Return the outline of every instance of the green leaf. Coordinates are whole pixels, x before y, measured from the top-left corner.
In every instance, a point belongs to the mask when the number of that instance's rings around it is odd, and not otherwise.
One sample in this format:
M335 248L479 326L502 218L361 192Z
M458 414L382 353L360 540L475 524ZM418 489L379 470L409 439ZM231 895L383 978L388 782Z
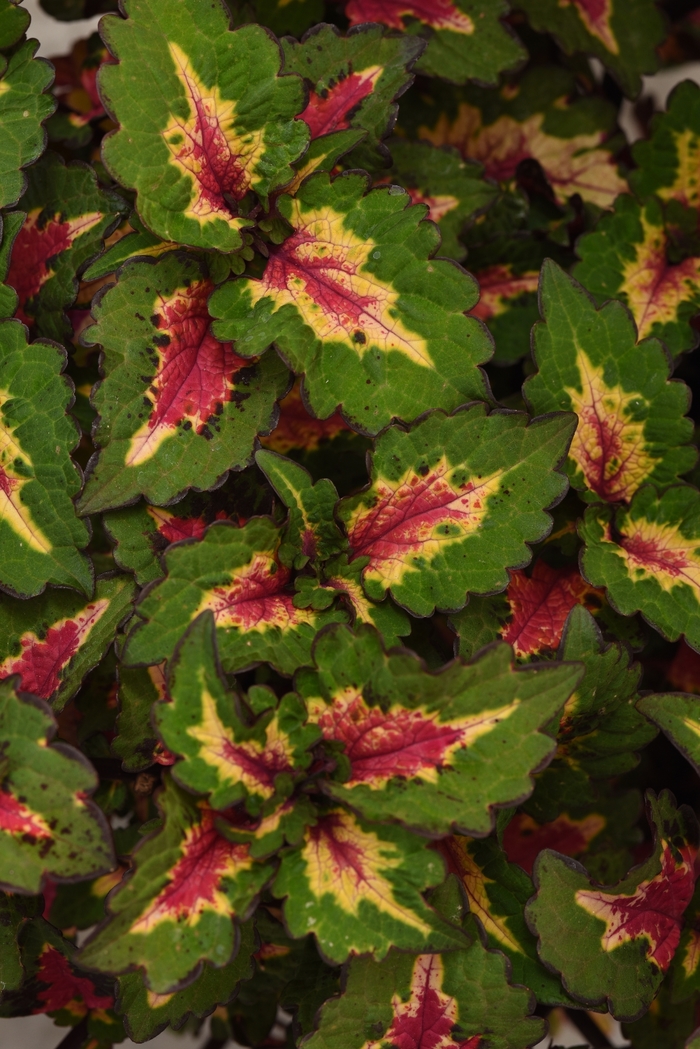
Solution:
M677 1004L692 999L694 1004L700 989L700 884L696 883L695 892L685 912L681 937L669 971L669 980L672 1003Z
M566 0L565 4L557 0L517 0L517 6L525 11L532 26L536 31L552 33L567 54L582 52L597 57L615 77L627 95L633 98L639 93L642 86L641 75L657 72L659 62L656 50L666 36L664 21L653 0L625 0L624 6L613 0Z
M193 622L179 644L171 664L168 691L168 701L159 703L154 712L154 722L167 748L183 758L173 768L174 777L185 789L208 796L213 809L224 810L244 800L248 812L255 817L263 807L266 813L292 792L295 780L301 777L311 762L310 749L320 737L320 728L307 724L307 710L294 693L287 694L278 702L274 693L256 685L256 709L263 711L252 723L246 723L239 714L241 699L230 692L217 664L216 631L213 613L209 611L202 614Z
M0 763L0 870L3 884L13 890L26 893L39 893L45 874L58 881L90 877L111 870L114 860L107 824L99 809L88 797L95 789L97 781L93 768L77 750L64 744L48 746L57 728L47 705L34 697L17 698L11 681L0 683L0 737L3 741Z
M547 966L561 973L565 989L589 1008L605 1005L616 1019L635 1021L648 1008L670 964L680 938L682 916L692 897L695 880L694 870L698 832L695 817L687 805L678 809L670 792L663 792L658 799L649 791L649 819L656 836L652 855L617 885L603 888L592 884L583 866L548 849L541 853L535 866L534 880L538 892L525 911L529 925L539 937L539 955Z
M359 141L347 163L351 167L380 167L387 161L387 149L381 144L395 123L398 107L396 100L412 82L411 68L424 47L422 40L405 35L389 34L381 25L364 25L347 34L341 34L334 25L315 25L300 41L288 37L282 41L285 71L297 73L306 81L309 88L309 101L300 116L308 124L312 141L322 138L322 150L316 163L306 155L298 165L298 180L315 170L331 171L330 154L336 154L336 144L346 143L349 149Z
M93 310L97 323L82 336L85 343L104 347L103 380L92 397L100 418L93 435L99 451L90 463L86 488L81 501L81 513L90 513L126 504L142 493L148 501L161 506L193 486L201 490L217 486L230 469L241 469L252 461L255 436L273 427L275 403L285 392L289 375L277 356L269 353L261 362L240 359L229 343L221 343L209 334L208 298L214 286L196 259L171 253L155 263L138 260L124 269L116 286L110 288Z
M233 960L240 939L233 917L242 923L252 911L257 895L273 873L273 867L252 861L248 846L229 842L216 831L214 813L206 803L181 790L166 777L166 786L158 801L164 817L163 829L146 838L134 854L134 871L109 898L109 916L84 946L78 961L91 968L118 974L136 967L144 970L146 985L158 995L173 992L199 975L202 960L220 968Z
M375 435L396 416L409 421L434 406L451 410L468 400L489 398L482 374L476 367L491 355L491 345L481 324L463 314L476 303L476 283L457 264L441 259L430 260L440 241L434 225L422 221L426 209L408 207L408 195L391 186L366 193L366 177L352 172L333 180L321 172L304 181L295 197L279 197L278 208L291 225L294 233L279 246L270 245L270 258L262 278L239 278L216 290L210 302L216 337L237 340L236 351L247 356L261 353L273 340L296 374L304 374L304 395L311 409L320 419L333 414L340 403L345 417L358 431Z
M455 949L466 943L463 934L438 916L423 900L421 891L440 882L445 874L443 864L437 853L427 848L425 840L401 828L370 824L342 808L334 808L323 814L313 826L308 828L301 846L285 854L272 889L276 896L284 899L284 918L291 935L297 937L313 931L323 955L330 963L342 963L351 952L360 953L371 952L382 959L393 945L405 950L428 950Z
M448 861L448 866L460 879L466 893L470 912L482 928L487 948L502 952L510 962L509 982L530 988L542 1004L571 1006L572 1001L564 991L558 978L548 971L538 959L536 940L528 928L524 916L524 906L535 891L530 877L516 864L509 863L504 852L492 837L480 842L460 835L444 839L439 848Z
M54 98L45 92L54 79L53 67L44 59L33 59L39 44L37 40L29 40L19 46L9 59L0 83L0 201L1 208L18 202L27 182L22 169L36 160L45 147L46 134L42 124L53 112L56 106Z
M238 992L241 981L247 980L254 974L252 956L255 949L255 936L253 920L240 924L240 939L237 953L232 961L218 969L205 962L200 974L185 988L170 994L158 995L149 989L139 971L124 974L118 981L117 1009L122 1015L129 1038L138 1043L148 1041L168 1027L178 1031L191 1015L200 1019L210 1014L218 1005L226 1005Z
M689 390L683 383L669 380L670 369L667 354L658 340L650 339L637 344L629 312L618 302L608 302L598 310L585 290L555 264L548 260L543 267L540 287L543 321L534 328L533 345L539 372L525 383L524 395L534 411L574 410L580 419L569 453L568 472L575 487L593 492L592 498L629 502L639 488L649 481L667 486L693 466L698 451L687 443L692 439L692 421L683 417L689 406Z
M86 603L85 598L65 590L47 590L41 595L29 601L21 601L0 595L0 680L18 674L18 688L49 702L56 713L60 711L80 687L87 673L101 661L114 638L119 625L131 611L135 588L128 576L114 575L98 579L93 600Z
M137 772L149 767L163 756L163 748L151 723L151 710L157 701L165 698L166 688L164 669L161 664L144 668L119 667L119 714L116 721L117 734L112 741L111 749L121 760L124 771ZM168 756L168 764L174 760L174 756Z
M576 246L581 261L573 270L576 277L600 303L612 298L620 299L628 306L636 322L639 337L655 336L663 341L673 356L696 346L698 336L691 324L692 319L700 310L700 294L697 289L700 272L700 258L690 256L675 264L669 262L670 237L664 227L664 218L660 202L654 198L641 205L630 196L618 197L613 214L602 216L594 231L581 237Z
M393 426L377 439L371 467L371 483L365 491L340 501L337 515L345 524L353 557L370 557L362 579L368 597L381 601L389 590L397 602L415 615L428 617L435 609L456 610L464 606L468 591L486 593L505 588L508 581L507 567L523 566L531 559L527 544L544 538L550 527L550 517L542 509L560 501L567 483L557 469L565 454L576 419L569 415L557 414L530 421L523 413L486 412L486 405L471 405L448 416L441 412L432 413L409 430Z
M266 204L269 193L292 180L291 164L304 151L309 131L304 123L293 119L303 108L303 83L295 76L280 77L281 57L277 43L261 26L249 25L230 33L228 12L222 2L203 5L195 0L126 0L127 20L107 15L100 24L104 41L119 63L102 65L98 80L104 102L121 127L103 142L103 160L110 173L123 185L137 192L137 211L149 229L166 240L229 252L243 247L241 230L252 223L241 203L251 190ZM132 92L133 77L139 79L139 92Z
M333 518L333 513L339 495L330 480L323 478L314 484L309 472L293 461L269 450L261 450L256 453L255 461L290 512L279 554L282 565L301 569L310 561L324 561L342 551L346 543Z
M581 560L583 575L595 586L606 586L610 603L623 615L629 616L640 610L645 619L668 640L676 640L682 633L693 648L700 649L700 566L697 553L700 536L700 492L691 486L679 485L668 489L660 496L651 485L638 490L628 508L619 509L614 516L611 507L593 507L587 510L579 532L586 545Z
M692 1041L692 1034L697 1022L697 1002L690 1000L680 1003L674 1002L670 987L664 982L649 1011L637 1021L622 1025L622 1036L630 1041L632 1049L655 1049L662 1045L667 1049L690 1049L698 1043Z
M283 674L291 674L298 666L309 663L311 645L317 632L326 624L345 620L345 612L319 612L295 608L290 585L290 572L278 561L281 534L270 518L253 518L242 529L225 522L212 524L201 541L176 546L165 554L166 579L152 588L137 607L138 614L148 621L129 635L124 655L126 664L153 664L169 658L189 623L201 612L210 609L214 612L217 628L217 643L223 668L228 673L241 670L263 660L269 662Z
M456 829L465 833L488 834L493 824L493 806L519 803L532 791L531 772L544 764L554 751L554 741L540 731L562 708L581 675L578 665L543 665L515 671L507 645L493 647L471 666L456 660L438 673L428 672L413 653L385 654L377 633L370 627L360 627L356 634L339 625L324 632L313 647L316 670L301 669L294 681L308 708L310 721L319 726L324 740L340 749L345 762L322 787L330 796L348 804L369 820L399 821L423 833L439 836ZM501 759L508 753L507 766Z
M457 1042L466 1049L489 1045L489 1049L521 1049L538 1041L544 1030L541 1019L530 1016L533 1001L526 988L509 986L507 963L501 954L485 950L477 939L470 947L442 954L407 954L393 949L385 960L378 962L371 957L352 958L348 969L342 995L327 1002L320 1011L318 1031L304 1044L310 1049L378 1049L382 1046L452 1046Z
M0 228L2 232L2 239L0 243L0 280L6 281L9 269L12 250L14 242L22 226L26 216L24 212L13 211L15 212L7 212L2 215ZM3 282L0 286L0 315L2 319L13 317L18 305L18 296L14 289Z
M131 259L142 256L157 258L169 251L176 250L178 246L175 242L164 240L152 233L145 227L136 214L132 213L129 217L129 225L134 230L122 237L98 256L84 272L83 279L87 281L97 280L116 272L122 264Z
M12 893L0 892L0 986L2 990L2 1002L8 992L16 990L21 986L25 975L18 938L25 924L40 913L42 902L41 897L22 896Z
M678 693L647 694L637 701L637 709L658 726L700 775L700 696Z
M389 177L407 190L414 204L427 204L429 209L428 217L437 223L442 237L440 255L461 261L466 251L457 238L469 220L473 220L490 206L496 197L498 189L484 179L482 166L463 160L456 150L447 148L439 149L426 142L410 142L396 138L391 143L392 166ZM473 317L477 315L478 305L471 312ZM484 290L480 287L482 300Z
M655 115L651 128L651 133L647 139L635 143L632 152L638 168L630 175L630 185L641 201L655 194L666 206L667 215L677 217L687 208L696 222L700 202L700 189L694 175L695 160L700 133L700 86L687 79L676 87L667 100L665 113Z
M417 62L417 71L430 76L439 76L461 85L471 78L487 84L495 85L501 72L519 65L526 57L524 49L510 29L502 24L501 19L510 9L506 0L442 0L435 8L416 0L408 3L392 0L380 3L375 0L349 0L344 11L352 26L368 22L381 22L396 30L405 30L411 34L430 33L426 52Z
M27 216L14 242L9 270L5 282L18 293L19 305L16 316L28 325L33 334L62 341L70 337L72 329L63 311L75 301L78 290L78 277L85 262L101 250L104 237L109 234L126 210L126 203L113 192L104 191L98 184L94 171L81 164L67 165L57 154L48 153L27 172L28 187L20 202Z
M72 399L72 388L62 374L66 359L65 351L44 341L28 345L26 328L16 320L0 323L0 542L4 551L0 566L0 586L23 597L30 597L40 593L48 583L76 588L89 596L94 588L91 565L81 551L88 543L89 535L85 524L77 519L72 501L80 487L80 477L69 455L80 437L75 424L66 413Z
M0 49L5 49L13 46L23 36L31 21L31 16L27 10L19 6L19 0L3 0L0 4Z

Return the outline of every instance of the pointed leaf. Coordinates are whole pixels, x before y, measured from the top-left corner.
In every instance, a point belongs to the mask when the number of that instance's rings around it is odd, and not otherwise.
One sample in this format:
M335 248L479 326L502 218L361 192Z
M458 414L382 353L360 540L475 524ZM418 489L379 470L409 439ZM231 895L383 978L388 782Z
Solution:
M697 289L700 276L700 258L689 257L676 264L671 264L668 257L669 237L665 229L661 204L653 199L640 206L631 196L618 197L613 214L602 216L595 230L579 239L577 249L581 261L574 269L575 276L593 295L600 304L610 298L620 299L628 306L636 322L639 337L655 336L663 341L673 356L696 345L698 337L691 325L692 318L700 311L700 294Z
M700 207L700 191L694 173L698 136L700 132L700 87L688 79L676 86L666 102L666 112L655 117L649 138L635 144L633 154L638 167L630 178L630 183L637 196L643 200L654 194L663 201L669 214L676 215L679 209L688 209L697 221L697 211Z
M417 70L430 76L441 76L457 84L473 78L487 84L497 84L499 73L520 64L525 57L523 49L516 37L500 20L508 12L509 4L502 0L441 0L438 4L430 5L418 0L351 0L346 4L345 13L352 26L368 22L381 22L393 29L417 33L425 27L432 29L426 53L419 59Z
M371 957L352 958L341 995L327 1002L320 1013L318 1030L305 1044L312 1049L447 1049L458 1045L465 1049L521 1049L536 1042L542 1032L542 1021L529 1015L532 1003L526 988L509 986L506 963L502 955L487 951L478 940L468 948L447 953L412 955L393 950L384 961L378 963Z
M533 337L534 353L539 372L525 383L524 394L535 412L569 409L577 413L580 421L569 452L568 472L575 487L589 490L599 499L628 502L641 485L649 481L665 484L671 483L693 466L697 451L687 444L692 435L692 422L683 416L689 405L689 390L683 383L669 380L669 362L663 347L656 339L637 343L629 315L619 302L609 302L599 310L580 286L550 260L543 265L540 290L543 321L535 327Z
M53 80L53 68L43 59L34 59L39 44L35 39L22 44L9 59L0 83L0 208L17 203L27 182L22 169L36 160L45 147L46 134L42 124L54 111L56 104L52 96L44 93Z
M331 181L323 172L306 179L295 198L281 196L277 206L295 232L279 246L270 246L270 258L262 278L244 278L228 282L213 294L209 309L218 320L213 329L218 337L237 339L236 352L251 355L262 352L273 340L296 373L304 373L304 396L316 416L327 417L341 404L344 416L361 432L375 434L395 417L411 420L430 407L454 408L472 398L487 399L483 377L475 366L489 358L492 349L480 323L463 315L476 301L476 284L460 267L446 260L429 260L438 247L437 229L423 220L425 209L408 207L408 194L381 187L365 195L366 179L354 172Z
M378 958L384 957L392 945L405 949L454 949L466 943L463 934L438 916L423 900L421 891L440 882L445 871L438 854L427 848L424 840L400 828L366 823L341 807L329 811L308 829L301 847L284 854L273 888L275 896L285 897L284 918L291 935L299 937L313 931L324 957L333 964L343 962L351 952L359 953L372 952Z
M370 484L365 491L340 501L338 515L345 524L353 557L370 557L362 579L369 598L382 601L388 589L396 600L415 615L429 616L436 607L447 610L463 608L467 592L493 592L507 585L506 567L523 566L531 557L526 543L540 540L549 530L549 518L542 510L561 499L567 482L556 470L566 452L575 421L571 415L558 414L531 421L524 414L497 412L487 416L485 405L472 405L449 416L436 411L409 430L392 426L376 441Z
M87 797L97 787L93 769L80 753L64 744L47 746L55 731L55 722L46 704L31 697L19 699L10 681L0 683L0 737L4 741L0 766L0 867L2 882L13 891L38 893L46 873L56 880L85 878L109 871L114 863L108 828L101 811Z
M6 321L0 324L0 538L3 548L3 557L0 563L0 586L24 597L38 595L47 584L75 587L88 595L93 591L92 567L80 551L87 545L89 535L84 523L77 519L71 497L77 494L80 486L79 474L69 456L79 437L75 424L66 412L72 397L72 389L61 373L65 364L65 350L41 341L28 346L26 328L17 321Z
M700 696L675 693L645 695L637 701L637 708L659 727L696 770L700 773Z
M98 343L104 348L104 380L94 393L94 404L101 416L93 437L100 450L91 462L81 508L84 514L123 505L142 493L151 502L162 505L192 486L202 490L216 486L230 468L240 469L251 461L255 436L273 426L275 401L286 391L287 371L273 353L259 362L240 359L230 344L217 341L210 333L207 300L214 286L195 259L169 254L157 263L135 262L124 270L117 285L109 289L94 311L97 322L82 336L87 345Z
M117 1009L123 1016L128 1035L134 1041L140 1043L151 1039L167 1027L178 1031L191 1015L199 1019L209 1015L218 1005L226 1005L237 993L241 982L253 976L252 954L255 948L255 938L253 920L240 925L240 940L237 953L233 960L221 968L214 968L206 962L199 976L182 990L166 994L157 994L149 989L140 971L123 974L118 981Z
M71 330L63 311L75 301L78 290L78 275L85 262L101 250L103 242L127 207L121 198L100 188L94 172L80 164L66 165L58 155L48 152L28 173L28 187L20 202L27 216L14 242L6 283L18 293L19 306L15 315L30 327L33 334L62 341L70 335Z
M683 633L690 645L700 650L700 562L698 558L698 542L700 538L700 493L689 485L670 487L660 497L652 486L646 486L638 491L628 508L618 510L614 517L615 535L613 539L613 511L609 508L589 508L579 529L586 546L581 561L583 574L594 586L606 586L609 599L616 609L625 616L641 611L645 619L668 640L675 640Z
M539 731L560 711L581 674L578 666L539 665L535 668L514 670L508 646L493 647L471 666L456 660L438 673L428 673L413 653L386 654L374 629L361 626L355 635L342 626L326 630L314 647L315 671L302 669L294 681L308 708L310 721L318 725L325 741L340 744L348 767L323 786L328 794L353 806L368 819L398 821L430 835L441 836L456 828L468 833L487 834L492 826L492 806L516 803L531 793L530 773L545 764L554 749L553 740ZM507 768L498 758L508 752Z
M521 269L510 261L489 266L475 273L480 289L480 300L470 313L484 322L492 333L497 348L493 358L501 363L512 363L525 355L529 348L529 334L533 324L539 319L537 292L539 281L539 269Z
M233 919L246 920L256 897L273 872L269 865L257 864L250 858L248 846L229 842L216 831L214 813L204 801L197 801L166 778L166 788L159 800L164 818L164 828L142 842L134 856L135 871L109 899L109 916L88 941L79 956L82 965L116 974L138 967L145 971L146 986L158 994L167 994L201 972L201 961L207 961L217 968L230 963L240 941Z
M98 80L103 100L121 126L103 143L103 159L110 172L121 184L137 191L137 210L148 228L166 240L229 252L242 247L241 229L252 224L240 211L240 203L251 189L266 203L268 194L292 179L291 163L303 152L308 136L306 125L293 119L304 107L302 81L295 76L280 77L281 58L278 46L262 27L248 25L230 33L228 12L222 2L203 6L196 0L129 0L126 6L127 19L106 15L101 24L102 36L118 64L103 64ZM138 78L142 89L134 94L131 84L133 76Z
M271 520L262 517L253 519L240 529L225 522L213 524L201 541L179 545L164 555L168 576L146 594L136 611L148 621L130 634L124 656L126 664L154 664L171 656L177 642L191 621L201 612L210 609L214 612L217 628L217 643L223 668L227 672L237 671L263 660L271 662L282 674L291 674L298 666L310 662L310 648L315 635L325 624L345 620L345 612L319 612L295 608L290 585L290 572L277 560L281 534Z
M84 598L65 590L47 590L34 600L21 602L7 597L0 597L0 680L18 674L18 688L49 702L55 711L61 711L66 703L79 689L86 674L98 664L114 639L120 622L130 613L135 588L128 576L118 575L98 579L94 599L87 603Z
M615 887L593 886L581 864L546 849L536 862L534 879L538 893L526 908L527 921L539 938L539 954L546 965L561 973L567 991L589 1007L605 1005L615 1018L632 1021L646 1011L668 969L680 939L682 915L692 896L695 882L694 864L697 852L697 823L689 807L676 808L672 796L666 791L657 799L649 793L649 818L656 835L653 854Z
M607 67L630 97L637 96L641 87L641 74L652 73L659 67L656 49L664 39L665 31L663 19L653 0L626 0L624 7L612 0L519 0L517 5L525 11L533 28L541 32L552 33L567 54L582 52L596 57Z

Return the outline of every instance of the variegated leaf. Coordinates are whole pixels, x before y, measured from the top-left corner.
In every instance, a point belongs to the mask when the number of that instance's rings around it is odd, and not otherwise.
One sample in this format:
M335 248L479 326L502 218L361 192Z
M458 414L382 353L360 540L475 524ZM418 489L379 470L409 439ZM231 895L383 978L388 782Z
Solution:
M637 702L638 709L659 727L700 775L700 696L678 693L653 693L641 697Z

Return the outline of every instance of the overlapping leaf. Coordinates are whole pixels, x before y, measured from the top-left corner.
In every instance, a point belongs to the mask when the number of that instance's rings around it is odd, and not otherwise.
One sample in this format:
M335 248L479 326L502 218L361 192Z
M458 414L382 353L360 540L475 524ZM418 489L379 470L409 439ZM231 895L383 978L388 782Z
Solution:
M681 693L644 695L637 703L638 709L663 731L695 769L700 773L700 697Z
M526 565L530 556L526 543L540 540L548 531L549 518L542 510L561 499L567 482L556 469L565 454L575 421L571 415L557 414L531 421L523 413L487 413L484 405L474 405L448 416L436 411L408 431L392 426L376 442L370 485L363 493L342 500L337 513L346 526L353 557L370 557L362 579L369 598L382 601L388 589L399 603L416 615L427 616L437 608L457 610L463 606L468 592L485 593L504 588L509 580L505 568Z
M29 40L18 47L8 60L1 59L2 77L0 83L0 208L16 203L25 188L26 180L22 169L37 159L45 147L46 135L42 124L56 108L55 100L45 92L53 80L53 69L45 60L33 58L39 45L37 40Z
M0 978L3 990L3 997L10 991L17 990L22 984L25 974L19 943L19 936L24 925L30 920L38 916L41 908L41 898L2 892L0 896Z
M618 197L613 214L603 216L594 231L578 240L577 250L581 260L574 271L577 278L594 296L600 304L610 298L620 299L628 306L636 322L639 337L655 336L663 341L673 355L692 348L697 343L697 334L689 323L700 310L700 295L697 288L700 271L700 258L690 256L673 265L668 259L669 238L664 226L664 220L659 200L651 199L642 206L629 195Z
M273 427L275 401L287 390L287 371L273 353L258 361L242 360L228 343L221 343L210 334L207 300L214 286L196 259L170 254L156 263L135 262L123 271L117 285L108 291L94 311L97 323L82 336L88 344L99 343L104 349L104 379L93 396L100 417L94 440L101 450L93 459L81 505L83 514L123 505L143 493L149 501L161 506L192 486L201 490L214 487L230 468L240 469L251 461L255 436Z
M573 485L609 502L629 502L641 485L650 481L668 485L693 466L697 449L687 444L692 435L692 422L683 416L689 405L689 390L684 384L670 380L667 355L658 340L646 340L638 344L628 312L615 300L597 309L584 290L552 262L545 262L541 278L541 305L544 321L535 327L533 341L538 374L527 381L523 393L536 412L571 409L580 417L569 454L568 470Z
M612 508L589 508L580 527L580 533L586 545L581 562L583 574L593 586L606 586L609 600L622 615L631 615L640 610L646 620L669 640L676 640L682 633L690 645L700 651L700 564L698 550L700 535L700 493L694 488L682 485L672 487L659 495L652 486L645 486L637 492L628 508L619 510L614 514Z
M665 35L664 21L653 0L626 0L624 5L610 0L518 0L518 6L524 9L532 26L538 31L553 33L567 54L582 52L595 56L607 67L630 97L637 96L641 87L641 75L655 72L658 67L657 49Z
M686 79L673 90L666 103L666 112L655 117L649 138L635 144L633 154L638 166L630 178L630 185L642 201L653 194L664 202L668 217L677 219L685 208L690 211L695 219L700 205L700 191L695 175L698 147L700 140L700 86Z
M15 0L3 0L0 10L0 49L6 49L16 44L28 28L30 21L30 15L28 11L20 6Z
M649 795L650 820L656 834L653 854L615 887L593 886L583 866L549 850L542 852L534 868L537 894L526 910L529 924L538 937L540 958L550 967L561 973L564 986L571 995L590 1007L605 1004L615 1018L633 1021L647 1009L667 971L680 940L682 916L694 892L697 846L697 823L689 807L676 808L672 795L665 791L658 799ZM565 933L573 928L576 936Z
M93 585L92 568L81 552L90 538L85 524L77 519L72 499L80 489L80 477L69 456L78 441L77 427L66 412L72 398L72 389L62 374L66 353L54 345L38 342L28 346L25 327L17 321L4 321L0 326L0 541L4 550L0 566L0 586L27 598L40 593L48 583L76 588L90 596Z
M166 685L164 665L132 668L120 666L118 694L119 712L116 722L116 734L111 743L111 750L122 759L122 766L126 771L137 772L147 768L156 763L167 765L174 764L175 756L164 748L151 723L151 714L154 703L166 697Z
M104 120L106 114L96 84L98 68L107 57L107 51L98 33L94 33L87 39L77 39L68 55L54 56L51 61L56 70L53 93L59 98L59 109L49 120L46 126L50 141L63 141L71 148L79 148L90 142L95 129L93 122Z
M669 973L668 982L670 986L672 1003L676 1004L691 999L695 999L700 988L700 888L696 882L695 892L684 914L681 936Z
M416 34L425 33L428 37L428 47L416 66L420 72L433 76L440 76L459 84L471 79L494 85L500 73L521 63L526 56L517 38L500 20L510 9L506 0L442 0L436 5L427 5L419 0L349 0L344 10L352 26L370 22L380 22L392 28Z
M331 962L341 963L352 953L371 953L382 959L393 945L405 950L450 950L465 945L463 933L443 919L423 901L422 891L441 882L444 875L443 863L437 853L427 848L425 840L401 828L366 822L342 807L327 810L307 831L301 845L285 854L273 886L274 895L284 899L285 924L295 938L313 931L324 957Z
M98 80L104 102L121 126L103 144L103 161L119 183L137 191L137 210L149 229L168 241L231 252L243 247L241 230L250 224L244 202L251 190L265 202L269 193L292 179L291 163L303 152L308 136L307 125L293 119L304 107L303 85L299 77L280 77L281 56L277 45L260 26L248 25L231 33L227 11L221 2L203 6L195 0L182 0L175 6L167 0L128 0L125 10L129 18L107 17L101 23L103 38L119 63L103 65ZM132 77L138 78L139 92L132 91Z
M15 891L38 893L46 873L56 880L86 878L110 870L114 862L107 824L99 810L87 797L97 787L93 769L78 751L64 744L47 746L55 731L55 723L47 706L42 701L16 696L12 681L0 683L0 736L3 741L0 794L0 875L4 885Z
M6 597L0 598L0 680L18 674L18 688L49 702L55 711L59 711L79 688L86 674L99 663L115 636L119 624L129 614L135 589L129 577L121 575L98 579L94 598L86 603L85 598L65 590L47 590L39 597L22 602Z
M126 664L156 664L171 656L177 642L190 622L208 608L213 611L217 628L217 644L224 671L233 673L264 659L286 674L309 662L311 644L318 630L327 623L346 619L344 612L304 610L294 606L289 572L277 559L282 534L269 518L253 518L242 529L225 522L212 524L201 541L177 546L165 554L166 579L152 588L137 607L139 614L148 621L130 634L124 656Z
M531 772L545 764L555 745L541 730L557 715L576 686L581 670L576 666L539 665L535 668L513 670L509 649L504 645L492 648L472 665L456 661L435 674L427 672L413 653L386 654L374 629L364 626L354 634L342 626L326 631L317 641L313 652L317 670L300 670L294 681L308 708L310 721L319 727L324 740L341 748L343 759L336 777L323 784L327 794L352 806L368 819L398 821L430 835L441 836L456 828L466 833L487 834L492 825L492 806L516 803L531 793ZM498 757L507 751L509 758L507 769Z
M439 235L432 223L422 222L426 209L408 206L409 196L393 187L378 188L365 195L366 178L354 172L333 181L321 172L305 180L295 198L281 197L277 205L294 230L281 245L272 245L263 277L231 280L211 296L210 311L219 319L212 329L220 339L236 339L236 352L243 355L260 354L273 340L296 374L304 374L305 399L317 417L326 418L341 404L344 416L359 431L375 435L395 417L411 420L434 406L450 410L471 399L487 399L485 380L476 366L491 355L490 340L479 322L463 314L475 304L477 293L473 279L449 260L430 259L438 247Z
M119 974L136 967L144 969L147 988L159 995L176 990L187 978L199 975L201 962L208 961L217 968L230 963L240 941L233 918L243 922L252 908L257 895L273 872L271 866L253 862L247 845L230 842L216 831L214 814L205 801L197 801L166 778L166 788L160 799L164 822L162 830L145 839L134 855L135 871L110 898L108 918L87 943L80 955L81 963L96 969Z

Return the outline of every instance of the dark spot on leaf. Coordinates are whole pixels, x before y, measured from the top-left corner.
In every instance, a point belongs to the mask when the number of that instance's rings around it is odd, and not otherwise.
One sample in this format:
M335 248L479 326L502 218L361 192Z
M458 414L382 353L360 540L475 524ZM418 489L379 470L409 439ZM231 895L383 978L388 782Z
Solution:
M157 345L162 347L166 347L170 344L171 340L170 335L163 333L165 334L159 335L154 337L153 342Z

